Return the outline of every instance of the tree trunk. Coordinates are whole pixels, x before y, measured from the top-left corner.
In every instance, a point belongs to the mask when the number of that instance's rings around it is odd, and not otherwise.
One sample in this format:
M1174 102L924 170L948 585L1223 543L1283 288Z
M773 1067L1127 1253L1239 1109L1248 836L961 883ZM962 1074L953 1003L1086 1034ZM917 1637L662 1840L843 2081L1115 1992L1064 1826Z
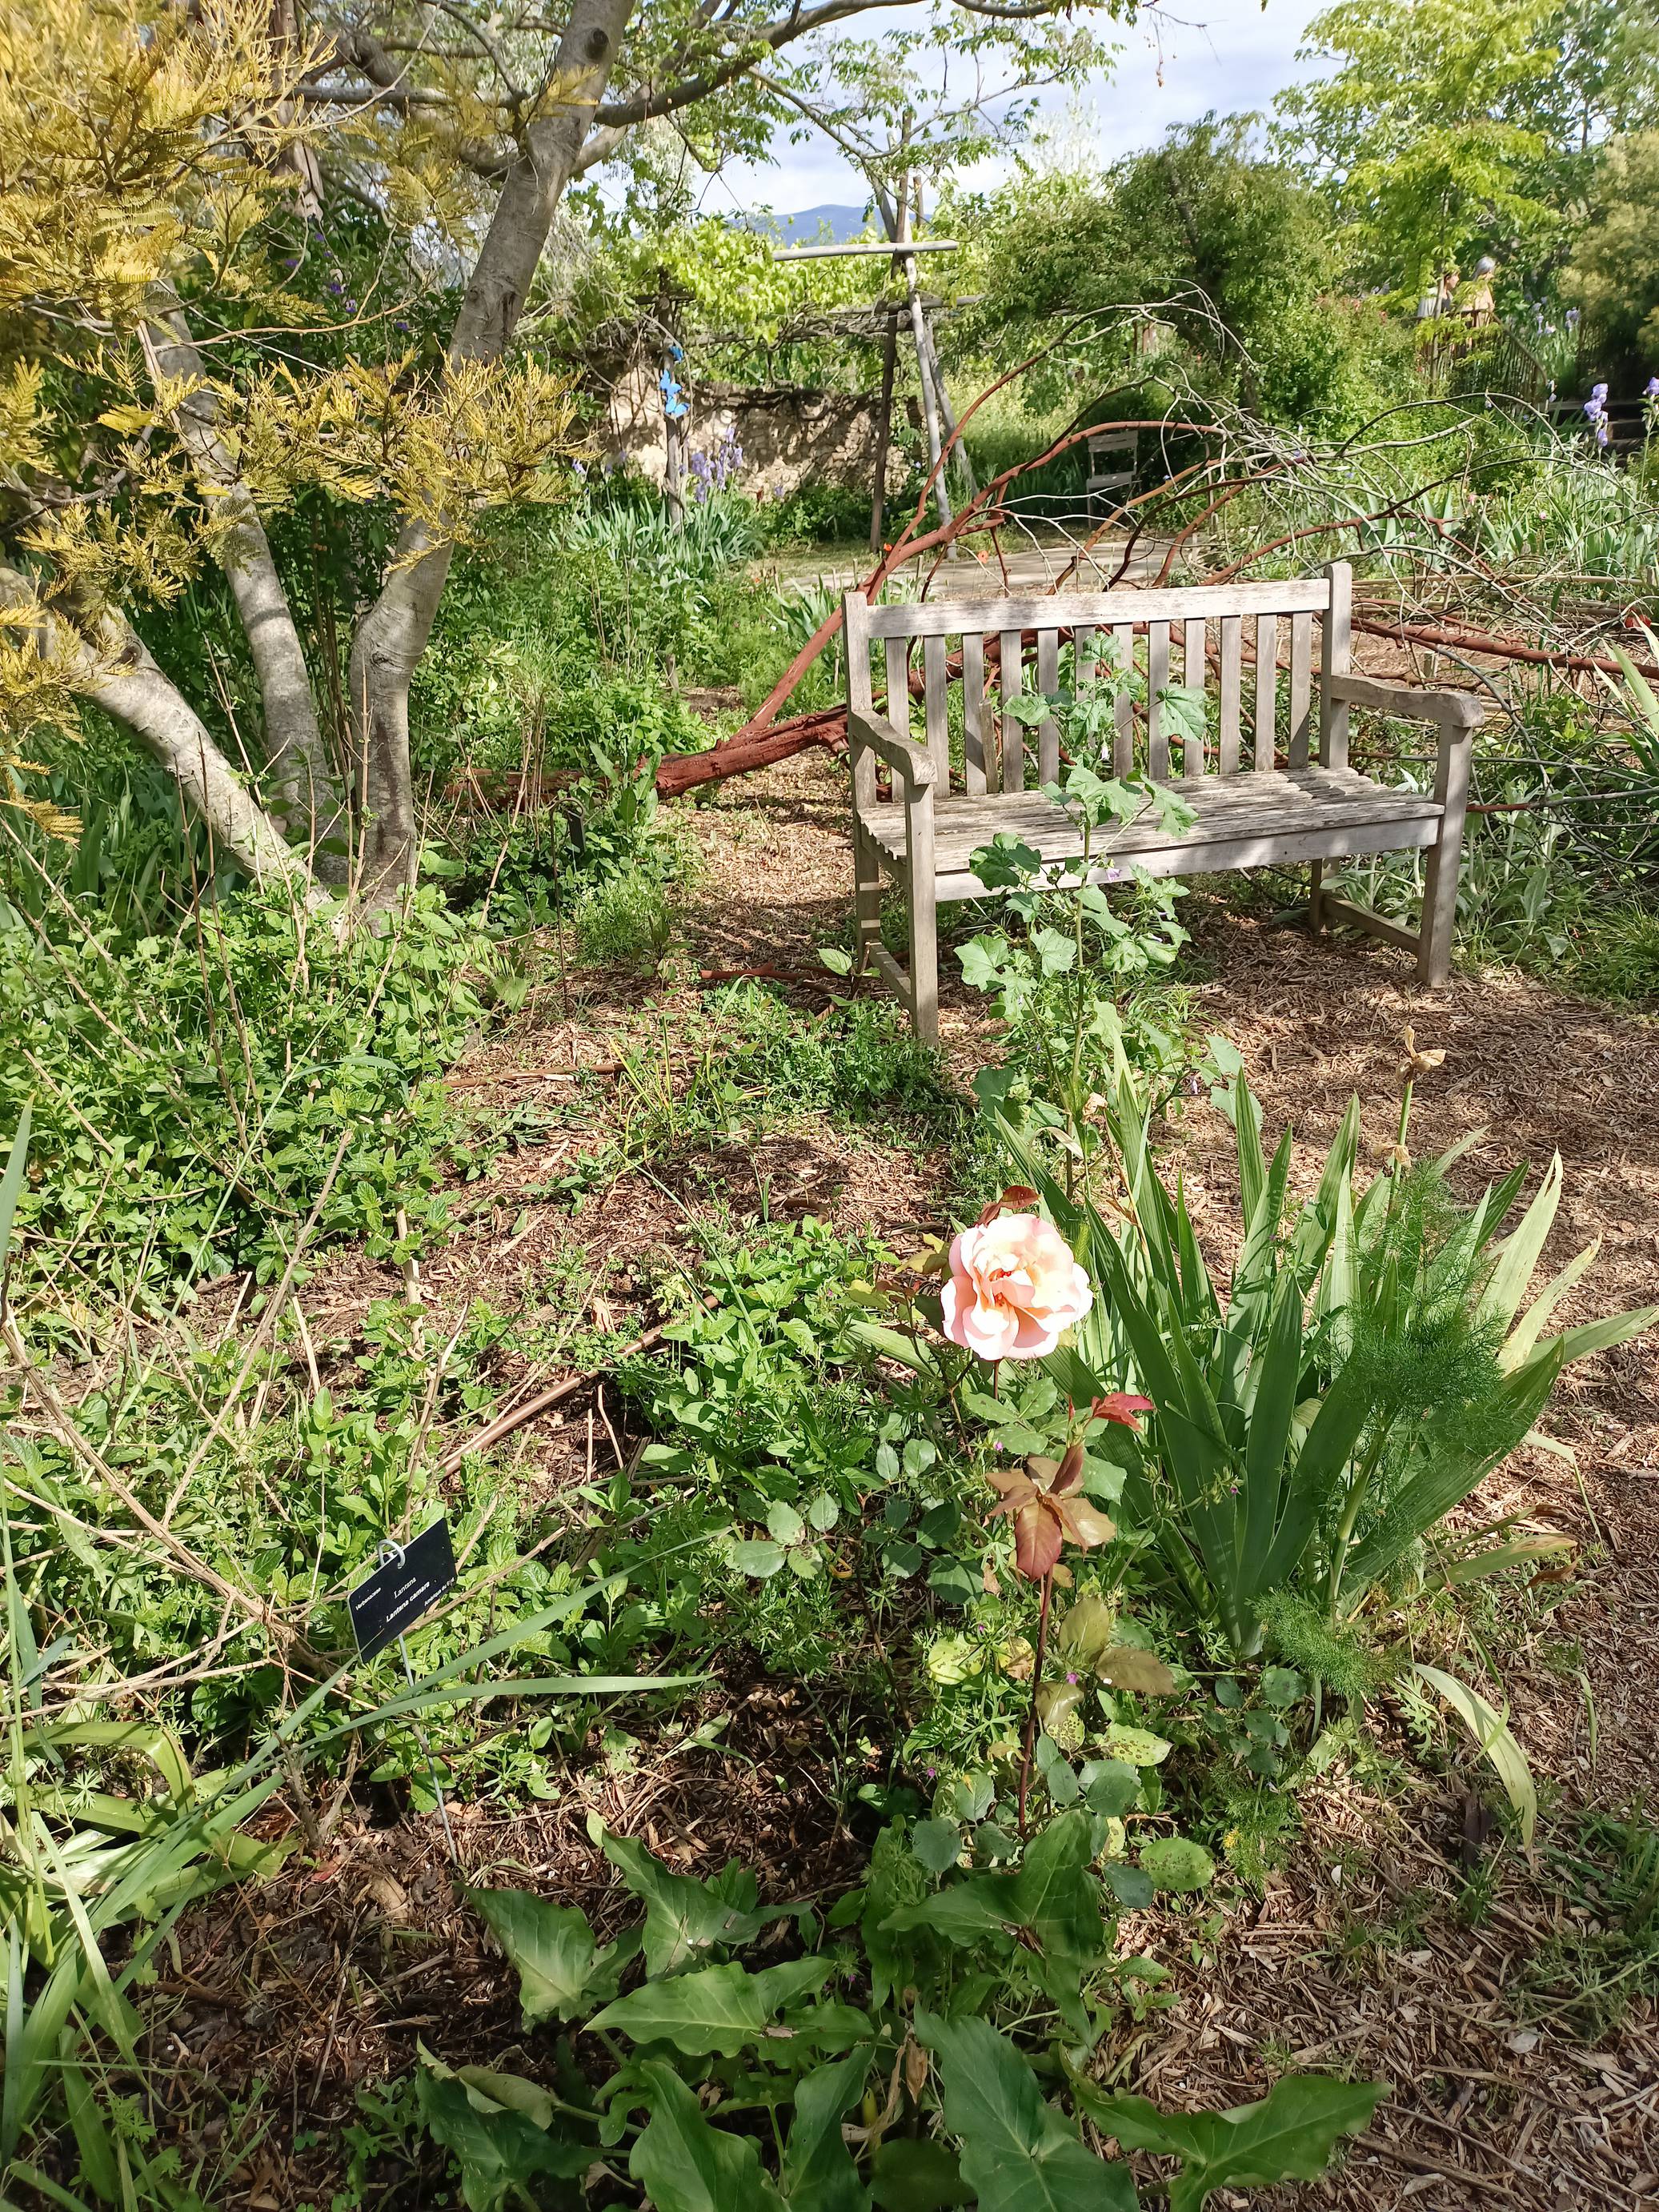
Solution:
M198 477L210 488L218 517L229 520L218 553L246 636L260 691L265 754L272 781L274 811L292 834L302 835L319 878L337 884L344 881L346 825L338 778L318 721L307 663L258 508L218 428L216 400L210 388L195 392L173 410L173 422ZM154 378L206 380L206 372L176 298L158 289L143 335ZM317 850L325 839L342 848L333 854Z
M635 0L574 0L556 58L554 82L562 92L527 129L520 156L508 173L458 315L448 349L450 363L499 359L518 326L563 190L580 167L594 112L602 98ZM362 887L370 902L384 902L413 882L417 854L409 744L409 692L413 673L428 643L452 557L451 544L417 524L403 532L380 597L358 627L350 654L349 703L356 750L356 796L362 809Z

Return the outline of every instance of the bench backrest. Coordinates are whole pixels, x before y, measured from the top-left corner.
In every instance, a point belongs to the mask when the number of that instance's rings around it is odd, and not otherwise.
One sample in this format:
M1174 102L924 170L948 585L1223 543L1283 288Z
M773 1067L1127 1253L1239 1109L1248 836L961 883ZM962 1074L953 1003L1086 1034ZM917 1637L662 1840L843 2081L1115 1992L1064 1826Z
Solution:
M1052 720L1029 733L1001 703L1021 690L1058 691L1061 646L1070 643L1079 678L1095 674L1103 636L1116 640L1118 665L1133 662L1146 687L1141 708L1123 691L1115 699L1113 773L1165 778L1308 766L1313 753L1315 629L1318 628L1321 674L1349 672L1351 571L1338 562L1316 578L1175 589L870 605L857 591L845 597L850 707L866 714L877 711L872 658L884 663L886 717L907 737L920 734L934 760L937 791L1015 791L1058 778L1059 734ZM1169 729L1158 695L1173 681L1206 692L1205 736L1188 744ZM1317 758L1323 766L1346 766L1347 709L1333 705L1321 684ZM962 685L963 767L953 775L950 690ZM861 803L873 795L874 757L854 745L854 770ZM913 706L920 701L923 730L915 732Z

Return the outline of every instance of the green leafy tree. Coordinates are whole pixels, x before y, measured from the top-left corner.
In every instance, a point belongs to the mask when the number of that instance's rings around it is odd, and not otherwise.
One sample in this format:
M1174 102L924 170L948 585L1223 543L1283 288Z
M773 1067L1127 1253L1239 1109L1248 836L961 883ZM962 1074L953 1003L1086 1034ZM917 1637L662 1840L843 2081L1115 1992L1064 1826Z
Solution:
M1593 337L1610 362L1633 358L1644 367L1659 367L1659 131L1650 131L1615 140L1608 146L1598 170L1591 217L1577 239L1563 279L1563 291L1582 309Z
M1044 403L1086 377L1100 390L1113 381L1139 382L1150 374L1133 351L1137 306L1154 312L1162 336L1179 342L1165 375L1178 370L1206 393L1237 401L1271 419L1302 424L1349 418L1377 374L1381 328L1375 313L1333 296L1339 278L1326 212L1315 194L1284 163L1262 158L1252 143L1249 118L1207 118L1171 131L1161 146L1094 177L1071 172L1027 174L985 204L973 288L985 295L971 330L974 341L988 350L1036 349L1055 337L1056 318L1088 316L1030 380L1031 398Z
M1327 75L1281 93L1276 102L1279 143L1324 191L1340 219L1359 281L1404 295L1420 296L1446 268L1490 253L1515 270L1547 267L1561 249L1597 143L1650 106L1654 87L1652 0L1616 9L1605 0L1345 0L1313 19L1299 59L1325 66Z
M526 353L520 329L564 194L574 180L679 130L705 167L763 151L783 104L773 72L793 47L880 0L817 0L812 6L570 0L558 9L457 0L437 18L396 1L316 16L302 36L256 0L215 0L187 11L165 0L20 0L0 29L0 705L15 734L93 698L164 763L221 843L252 874L288 878L307 896L352 872L368 904L396 897L413 879L418 848L408 704L456 550L481 509L546 495L574 447L568 381ZM175 601L204 564L222 570L256 678L259 786L210 732L209 701L189 696L135 626L140 604ZM308 652L271 520L305 490L379 516L385 554L340 661ZM305 283L318 212L343 195L374 208L383 240L364 290L331 275L319 296ZM1062 0L1007 10L988 0L940 0L940 16L971 40L980 23L1038 27ZM341 745L330 747L319 704L335 684ZM427 340L419 304L437 291L451 310ZM330 325L348 337L331 353L310 341ZM24 749L13 744L13 798L22 796Z

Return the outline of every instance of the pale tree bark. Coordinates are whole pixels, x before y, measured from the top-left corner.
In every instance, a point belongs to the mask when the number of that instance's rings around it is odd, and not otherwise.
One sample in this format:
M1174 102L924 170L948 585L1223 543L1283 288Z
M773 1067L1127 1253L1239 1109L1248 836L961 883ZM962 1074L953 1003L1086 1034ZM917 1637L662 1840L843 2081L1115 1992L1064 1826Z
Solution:
M450 363L495 361L502 355L518 327L563 190L582 167L596 109L604 94L635 0L574 0L554 64L557 99L530 125L505 180L453 328L448 350ZM371 902L389 899L414 881L417 847L409 742L409 696L413 673L428 643L453 555L451 544L418 524L404 531L380 596L357 628L349 661L349 698L355 749L355 799L363 815L360 840L362 890Z
M131 732L174 780L185 805L207 823L216 840L248 875L264 885L288 885L315 907L328 896L313 881L304 854L289 845L264 808L253 798L191 708L132 629L112 611L100 617L92 641L39 605L32 582L17 569L0 566L0 606L34 609L33 635L43 658L59 662L76 693L90 700Z
M143 333L146 355L156 380L200 380L202 386L174 408L171 420L198 477L210 491L222 529L217 552L246 634L259 690L272 808L291 835L301 835L319 878L338 884L345 879L347 829L339 778L319 723L309 671L300 635L259 514L219 427L216 398L205 384L206 372L177 299L158 290ZM325 841L340 848L333 853L319 849Z

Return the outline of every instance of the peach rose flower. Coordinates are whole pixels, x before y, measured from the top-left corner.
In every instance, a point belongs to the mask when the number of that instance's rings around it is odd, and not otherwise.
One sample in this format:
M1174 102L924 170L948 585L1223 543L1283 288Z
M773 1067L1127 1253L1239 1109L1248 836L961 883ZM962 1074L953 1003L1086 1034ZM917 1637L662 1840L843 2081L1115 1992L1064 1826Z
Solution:
M1057 1229L1036 1213L1007 1214L963 1231L953 1241L950 1254L951 1275L941 1293L945 1334L988 1362L1043 1356L1056 1348L1060 1334L1088 1312L1095 1296L1090 1280Z

